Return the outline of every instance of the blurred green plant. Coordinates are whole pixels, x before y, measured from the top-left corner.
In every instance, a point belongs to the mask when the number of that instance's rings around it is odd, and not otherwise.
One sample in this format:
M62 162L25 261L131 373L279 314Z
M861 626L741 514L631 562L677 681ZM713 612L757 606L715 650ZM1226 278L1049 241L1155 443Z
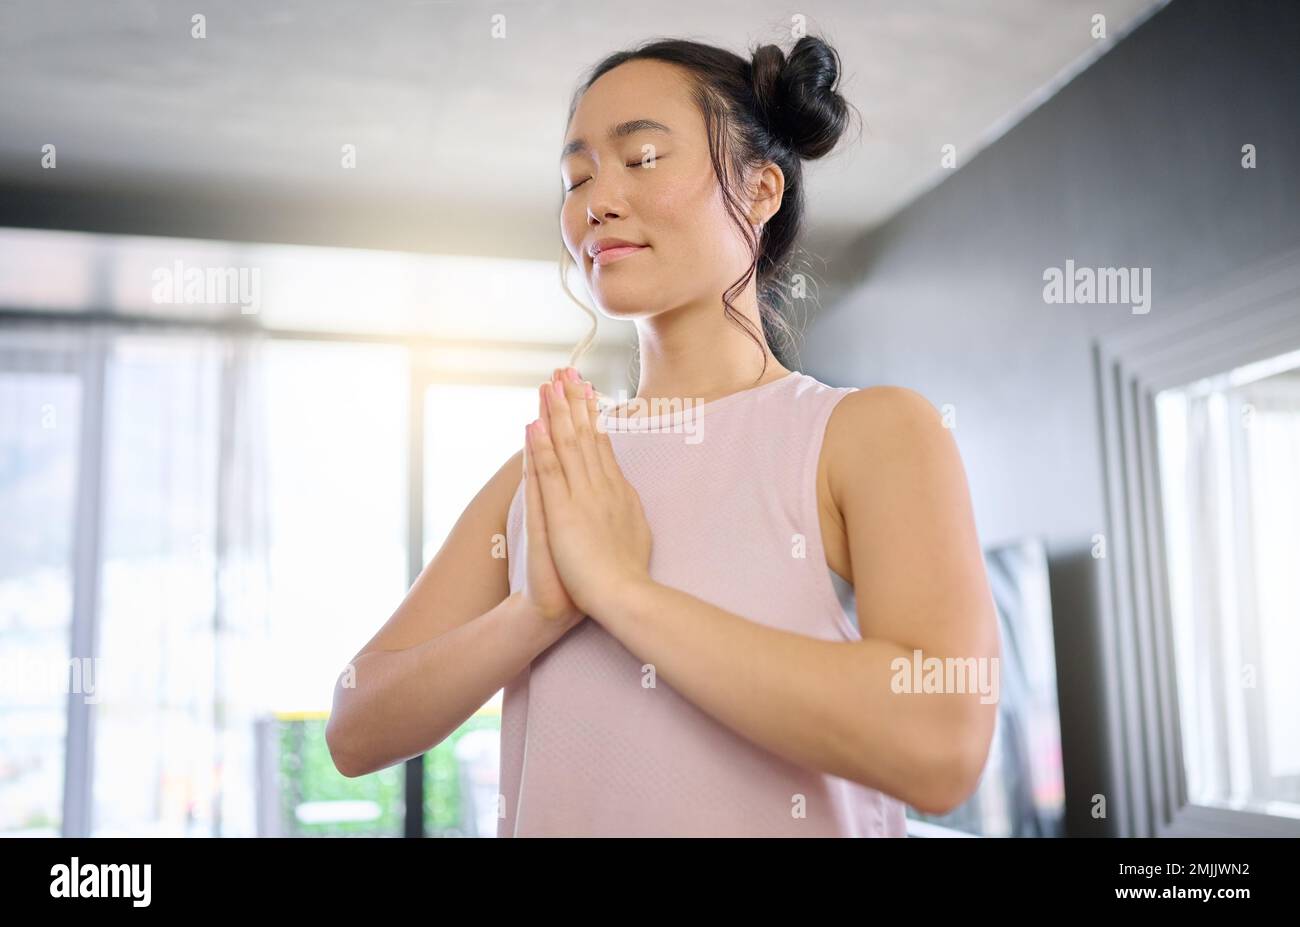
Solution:
M286 714L277 718L278 767L280 788L281 832L284 836L402 836L405 809L404 764L399 763L365 776L347 778L336 770L325 739L326 713ZM455 753L457 741L468 733L481 730L500 731L500 714L487 709L472 716L459 728L424 756L424 829L426 836L462 836L465 832L465 810L463 806L460 773ZM338 818L313 820L314 814L301 815L304 806L333 802L357 803ZM374 814L365 814L367 802L374 807Z

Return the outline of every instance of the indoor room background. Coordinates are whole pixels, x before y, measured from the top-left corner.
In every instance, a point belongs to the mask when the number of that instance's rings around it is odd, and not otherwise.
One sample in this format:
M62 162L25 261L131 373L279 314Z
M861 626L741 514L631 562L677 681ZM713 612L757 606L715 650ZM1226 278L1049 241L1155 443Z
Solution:
M522 426L536 416L536 385L566 363L591 322L560 288L557 161L569 97L582 71L609 52L659 34L698 37L738 50L815 31L836 45L844 62L842 91L863 116L863 135L807 169L806 293L791 306L801 337L792 366L836 386L907 385L942 411L962 453L1003 639L1003 693L993 748L977 793L948 816L908 813L913 836L1300 835L1300 569L1300 8L1293 3L1196 0L961 0L695 4L224 2L197 12L161 2L60 2L0 6L0 581L0 834L7 836L495 836L501 692L431 751L370 775L344 778L333 765L323 734L338 671L392 613L479 486L520 447ZM604 319L580 369L605 393L636 389L633 326Z

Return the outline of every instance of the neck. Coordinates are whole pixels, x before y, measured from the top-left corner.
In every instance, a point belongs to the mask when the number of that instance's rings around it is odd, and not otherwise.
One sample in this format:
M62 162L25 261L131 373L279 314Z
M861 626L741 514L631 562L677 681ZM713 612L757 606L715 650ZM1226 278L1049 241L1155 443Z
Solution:
M635 398L648 400L663 399L689 399L706 402L778 379L790 373L771 353L763 333L752 279L749 285L734 301L735 315L729 317L720 298L706 303L686 304L637 322L640 362L640 375ZM736 314L748 320L750 331L757 335L762 346L761 354L753 338L741 329Z

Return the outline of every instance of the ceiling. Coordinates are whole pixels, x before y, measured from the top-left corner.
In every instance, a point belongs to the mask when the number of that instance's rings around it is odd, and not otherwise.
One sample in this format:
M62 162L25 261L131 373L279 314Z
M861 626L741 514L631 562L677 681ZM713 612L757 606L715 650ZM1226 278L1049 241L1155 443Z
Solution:
M742 51L760 42L790 46L791 7L771 2L562 3L549 0L476 4L469 0L414 0L405 3L281 2L246 0L206 5L206 38L191 38L193 4L44 0L0 5L0 224L553 260L559 252L557 162L569 97L582 72L606 53L661 34L698 38ZM799 4L808 29L836 45L844 66L841 89L863 116L864 130L831 158L809 167L807 247L826 256L894 213L949 173L940 164L940 147L955 144L959 167L1159 6L1165 0L860 0ZM57 146L57 171L42 170L38 159L44 144ZM356 145L357 168L340 168L342 145ZM1091 16L1106 15L1107 38L1093 39Z

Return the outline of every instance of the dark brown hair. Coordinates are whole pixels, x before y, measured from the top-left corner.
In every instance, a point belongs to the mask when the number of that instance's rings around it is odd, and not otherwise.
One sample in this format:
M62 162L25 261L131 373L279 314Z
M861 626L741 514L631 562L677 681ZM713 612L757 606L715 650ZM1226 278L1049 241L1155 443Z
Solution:
M840 68L838 53L820 37L806 36L797 39L788 56L776 45L761 45L746 59L726 49L683 39L654 39L630 50L613 53L594 66L575 92L569 108L570 123L581 97L597 79L617 66L633 60L654 60L680 66L692 82L694 99L704 118L711 160L730 217L751 244L752 261L745 274L723 292L724 312L763 348L748 319L734 309L733 299L756 273L758 302L764 337L781 365L791 367L783 353L784 344L793 342L793 331L778 305L785 299L784 286L791 272L792 255L801 230L805 201L801 161L823 157L832 150L847 125L851 107L837 90ZM731 181L769 160L780 166L785 178L782 205L756 235L740 210L743 204L734 194ZM593 328L573 352L573 366L595 337L595 315L568 289L565 262L573 259L562 249L560 272L564 292L593 317Z

